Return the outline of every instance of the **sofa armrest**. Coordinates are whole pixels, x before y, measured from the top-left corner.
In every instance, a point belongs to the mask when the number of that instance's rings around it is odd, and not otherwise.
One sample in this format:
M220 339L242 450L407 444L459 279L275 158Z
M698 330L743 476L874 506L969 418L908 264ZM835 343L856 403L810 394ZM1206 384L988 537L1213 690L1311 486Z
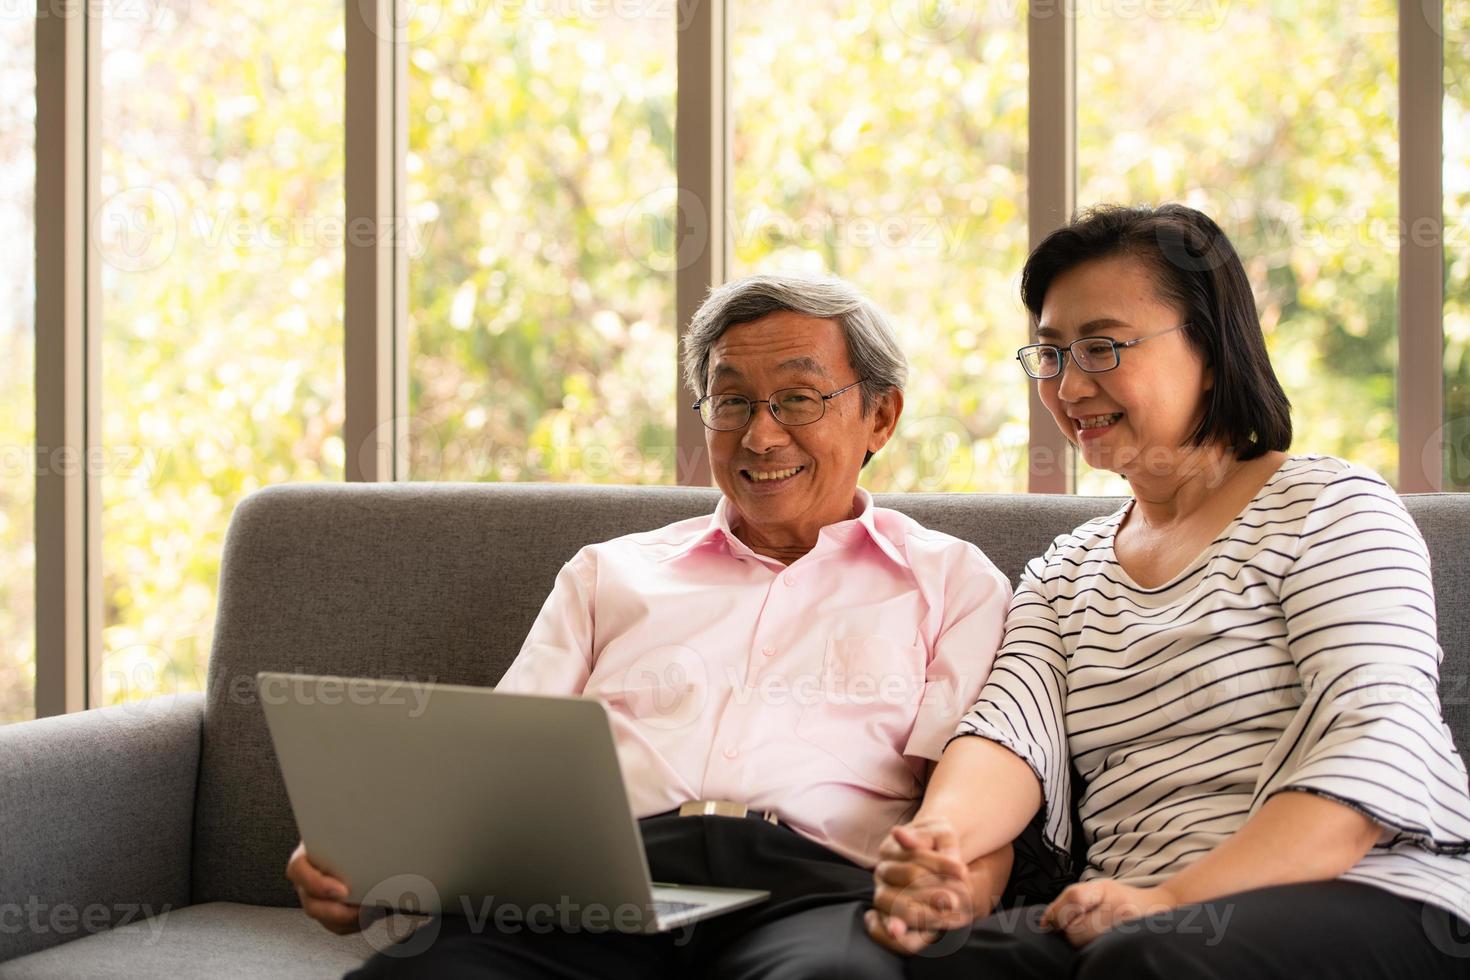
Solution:
M0 726L0 962L189 904L192 827L204 705L201 694L186 694Z

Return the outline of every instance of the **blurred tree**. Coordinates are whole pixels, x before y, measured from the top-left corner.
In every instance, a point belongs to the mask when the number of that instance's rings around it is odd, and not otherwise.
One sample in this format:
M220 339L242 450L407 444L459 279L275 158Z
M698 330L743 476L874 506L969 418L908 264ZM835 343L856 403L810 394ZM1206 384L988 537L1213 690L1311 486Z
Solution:
M809 0L798 7L778 0L741 0L732 7L732 95L735 120L733 220L736 274L779 269L828 270L855 282L892 316L911 369L904 416L896 437L863 473L863 484L876 491L963 490L1021 491L1027 480L1027 381L1013 358L1027 327L1015 283L1027 249L1026 190L1027 47L1023 18L1006 4L874 4L844 0Z
M153 1L111 8L103 29L103 343L104 701L203 685L223 531L240 496L270 482L342 478L342 6ZM676 410L673 234L676 5L444 0L415 6L409 29L410 454L413 478L670 483ZM732 6L735 270L823 267L853 280L892 313L913 368L904 428L863 477L873 490L1024 488L1027 390L1012 357L1028 326L1014 284L1025 254L1026 54L1023 5L741 0ZM1385 0L1239 0L1110 5L1098 0L1079 22L1080 202L1185 200L1216 216L1246 258L1278 369L1296 407L1297 449L1345 455L1395 473L1396 83L1394 7ZM1464 4L1446 4L1447 421L1470 419L1470 76ZM28 715L32 690L30 468L0 471L0 722ZM12 319L0 321L0 447L31 447L31 271L20 261L0 281ZM30 101L13 97L0 107L1 230L29 238ZM30 20L0 20L0 77L9 92L27 90ZM1470 488L1470 431L1448 469ZM1118 492L1120 484L1084 473L1082 489Z
M472 0L417 6L410 27L408 201L416 242L409 269L410 476L422 480L565 480L605 483L672 483L675 364L673 244L659 233L674 198L675 13L673 3L484 3Z
M1078 24L1079 200L1157 203L1174 199L1208 212L1232 239L1250 275L1276 369L1293 404L1294 451L1337 454L1370 466L1392 481L1397 471L1395 371L1397 360L1397 11L1391 0L1240 0L1227 4L1169 0L1159 4L1118 5ZM1116 476L1083 471L1081 492L1122 492L1127 489Z
M343 475L342 263L343 259L343 3L246 5L198 0L151 0L146 4L108 5L102 25L101 209L93 224L102 258L102 488L103 662L91 668L104 704L203 686L215 611L215 591L224 532L235 503L256 487L293 480L340 480Z
M34 717L34 612L35 555L33 541L35 468L34 395L34 209L35 21L33 8L0 18L0 90L8 96L0 102L0 241L14 243L0 269L0 724Z

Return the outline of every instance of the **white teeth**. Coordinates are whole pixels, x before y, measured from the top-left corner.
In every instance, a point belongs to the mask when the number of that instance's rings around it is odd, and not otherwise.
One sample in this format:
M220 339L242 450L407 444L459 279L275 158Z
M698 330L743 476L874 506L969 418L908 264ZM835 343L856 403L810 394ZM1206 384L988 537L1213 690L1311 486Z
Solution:
M1122 413L1113 413L1115 414L1095 416L1079 420L1077 424L1079 429L1088 429L1101 427L1112 424L1122 417Z
M783 470L764 472L747 471L747 473L752 480L761 481L777 480L786 478L794 475L802 469L799 466Z

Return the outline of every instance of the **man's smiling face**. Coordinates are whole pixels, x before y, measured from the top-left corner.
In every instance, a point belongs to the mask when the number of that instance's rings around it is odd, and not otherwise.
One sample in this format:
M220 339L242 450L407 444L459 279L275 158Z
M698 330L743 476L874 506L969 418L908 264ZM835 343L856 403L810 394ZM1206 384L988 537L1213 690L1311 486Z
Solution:
M749 423L742 430L705 432L715 482L743 517L747 530L763 539L786 539L811 545L822 527L851 518L859 471L866 453L880 449L890 439L903 405L901 392L886 392L872 412L863 415L860 388L854 388L826 402L824 417L811 424L787 427L776 420L765 404L756 405ZM779 389L805 386L828 394L860 380L850 361L847 344L839 323L783 310L727 329L711 348L707 392L764 400Z

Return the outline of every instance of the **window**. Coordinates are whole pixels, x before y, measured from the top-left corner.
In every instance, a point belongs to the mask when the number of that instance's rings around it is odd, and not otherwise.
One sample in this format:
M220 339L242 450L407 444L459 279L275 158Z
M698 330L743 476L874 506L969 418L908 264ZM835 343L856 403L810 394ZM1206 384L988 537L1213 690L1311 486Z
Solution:
M666 218L675 199L674 136L676 65L675 3L483 4L470 0L450 0L440 5L417 4L409 29L407 204L409 223L409 476L419 480L540 480L615 483L668 483L674 480L675 347L673 229Z
M49 465L51 454L35 454L34 359L34 233L35 7L30 5L0 20L0 89L8 94L0 103L0 239L14 244L0 270L0 570L0 724L34 717L35 628L34 623L35 550L33 545L35 465Z
M872 4L842 0L819 0L798 4L773 0L739 0L731 6L731 94L734 117L733 273L825 269L851 280L892 316L911 368L905 411L895 438L864 470L863 481L871 490L1025 490L1027 471L1027 381L1013 357L1028 324L1015 284L1027 251L1025 175L1027 82L1025 22L1007 5Z
M671 484L681 439L700 438L678 380L676 277L703 278L680 251L681 233L719 232L733 244L724 274L826 269L855 282L892 315L912 371L898 437L861 476L873 491L1022 491L1049 463L1029 450L1029 384L1013 358L1029 332L1016 281L1028 248L1027 203L1050 209L1074 175L1078 203L1183 201L1214 215L1243 253L1277 369L1295 407L1296 449L1346 455L1396 480L1400 456L1443 453L1445 488L1470 489L1470 7L1443 4L1443 224L1445 293L1443 365L1415 357L1405 377L1444 378L1443 442L1422 433L1440 420L1398 403L1399 314L1399 118L1417 119L1432 93L1416 86L1399 109L1399 18L1422 41L1418 7L1371 0L1283 9L1260 0L1082 5L1071 14L1077 50L1072 90L1028 69L1067 48L1065 32L1043 30L1030 50L1025 4L729 0L725 23L685 0L406 3L406 73L394 68L390 96L408 107L392 153L363 163L375 190L403 175L393 227L407 253L407 320L343 314L345 115L384 110L372 85L343 93L347 60L380 55L375 38L344 28L361 10L343 2L156 0L89 6L85 30L56 33L99 59L99 90L56 102L70 132L94 122L85 228L100 292L88 314L102 370L77 378L75 362L41 351L40 376L67 379L66 422L101 407L85 460L100 471L100 495L87 495L86 534L100 517L100 560L75 569L63 542L34 541L35 474L66 460L36 450L35 262L31 248L15 248L0 278L0 723L33 715L38 656L45 704L75 700L76 636L36 638L35 555L51 558L103 608L85 635L101 642L101 662L87 663L90 703L105 704L204 685L222 543L233 508L246 493L271 483L345 478L343 340L393 346L391 410L379 386L351 407L354 423L390 415L412 479ZM35 36L58 24L19 6L0 25L0 228L14 243L34 240ZM726 209L695 229L678 189L674 134L681 37L685 70L706 73L699 52L722 51L731 70L717 122L730 121L729 166L689 164L686 180L732 191ZM1028 150L1028 81L1039 117L1055 120L1076 95L1076 175ZM1081 468L1078 492L1120 494L1121 480ZM1422 167L1429 143L1408 130L1406 161ZM1418 249L1403 264L1421 275Z
M1078 23L1079 203L1182 201L1213 216L1238 248L1254 287L1273 363L1293 406L1294 451L1331 453L1368 465L1393 481L1398 467L1396 403L1398 218L1397 11L1389 0L1306 5L1287 18L1264 0L1228 4L1135 5L1086 17ZM1078 489L1082 493L1126 493L1124 482L1109 473L1088 472L1083 464Z
M343 473L342 263L344 230L342 126L343 8L340 3L162 1L155 5L107 5L102 27L101 211L96 233L101 254L103 664L92 664L94 704L203 687L223 536L235 502L258 486L294 480L341 480Z

